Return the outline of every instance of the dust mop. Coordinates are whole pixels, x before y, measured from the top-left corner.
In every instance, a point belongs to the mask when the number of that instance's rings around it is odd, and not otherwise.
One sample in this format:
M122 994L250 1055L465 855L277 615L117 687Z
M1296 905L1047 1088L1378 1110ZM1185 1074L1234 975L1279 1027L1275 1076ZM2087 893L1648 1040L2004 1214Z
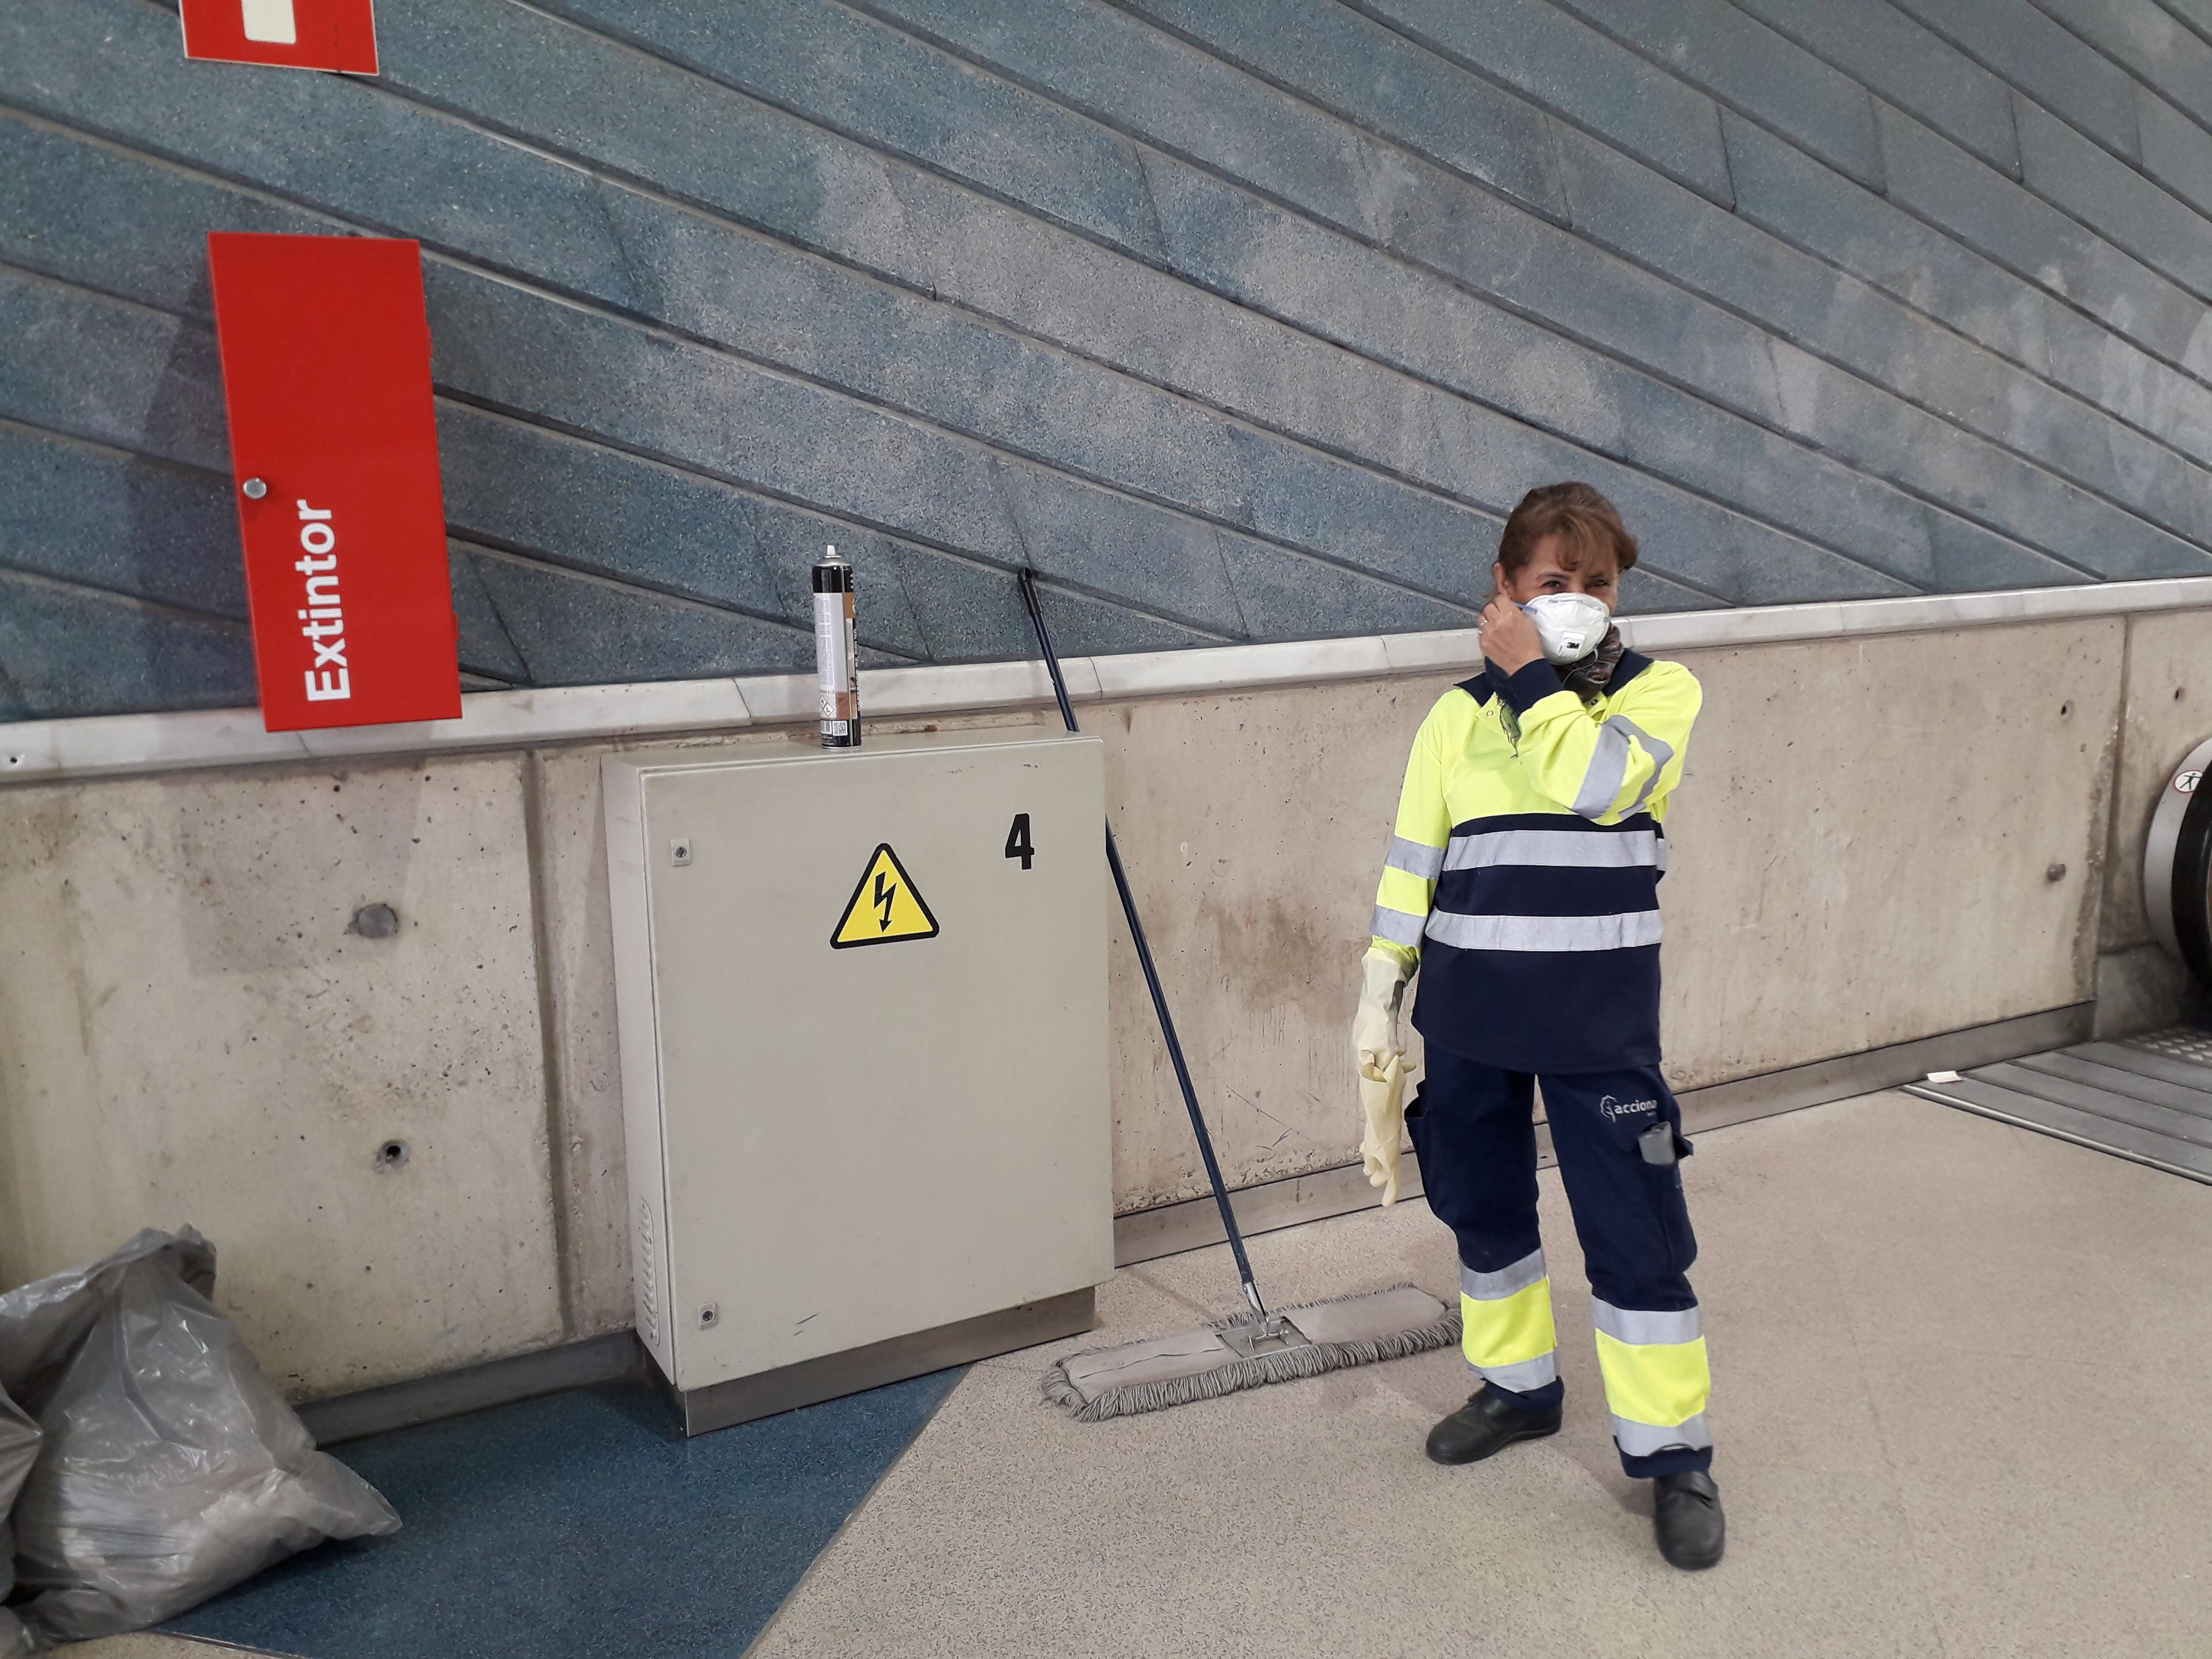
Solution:
M1146 1412L1350 1366L1404 1357L1457 1343L1461 1316L1434 1297L1411 1285L1271 1312L1261 1296L1109 823L1105 826L1108 863L1249 1305L1246 1311L1185 1334L1076 1354L1053 1365L1043 1380L1044 1396L1085 1423ZM1024 570L1019 584L1067 731L1079 730L1040 606L1033 570Z

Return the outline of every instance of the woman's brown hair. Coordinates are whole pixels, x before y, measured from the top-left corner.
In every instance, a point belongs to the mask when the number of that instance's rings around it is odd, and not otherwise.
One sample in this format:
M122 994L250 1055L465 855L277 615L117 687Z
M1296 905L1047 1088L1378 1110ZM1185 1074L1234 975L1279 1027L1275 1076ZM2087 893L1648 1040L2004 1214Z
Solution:
M1594 488L1581 482L1565 482L1535 488L1524 495L1508 518L1501 538L1497 559L1510 576L1528 564L1538 544L1549 535L1559 537L1561 562L1568 569L1578 568L1585 554L1609 549L1615 556L1619 571L1625 574L1635 565L1639 547L1613 505Z

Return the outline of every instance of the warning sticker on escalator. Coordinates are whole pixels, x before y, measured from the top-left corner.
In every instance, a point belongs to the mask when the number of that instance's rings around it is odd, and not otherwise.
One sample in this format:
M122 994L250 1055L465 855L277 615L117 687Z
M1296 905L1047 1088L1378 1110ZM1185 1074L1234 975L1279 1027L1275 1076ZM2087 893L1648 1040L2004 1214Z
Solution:
M888 842L876 848L831 936L831 948L842 949L896 940L934 938L939 932L939 924Z

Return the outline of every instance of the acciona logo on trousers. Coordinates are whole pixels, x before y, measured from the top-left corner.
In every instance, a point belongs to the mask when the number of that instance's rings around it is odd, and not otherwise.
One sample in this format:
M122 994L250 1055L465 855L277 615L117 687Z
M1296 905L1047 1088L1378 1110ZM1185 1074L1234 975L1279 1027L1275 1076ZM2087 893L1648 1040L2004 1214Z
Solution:
M1602 1097L1599 1104L1599 1111L1609 1122L1657 1111L1657 1103L1654 1098L1624 1103L1607 1094Z

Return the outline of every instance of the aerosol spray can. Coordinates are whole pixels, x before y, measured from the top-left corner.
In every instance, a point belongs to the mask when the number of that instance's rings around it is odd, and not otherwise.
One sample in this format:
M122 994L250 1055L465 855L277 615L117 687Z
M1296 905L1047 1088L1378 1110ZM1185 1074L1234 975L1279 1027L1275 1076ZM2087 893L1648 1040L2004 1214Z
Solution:
M861 744L855 641L855 587L854 567L830 544L823 559L812 567L813 624L817 669L821 743L824 749L856 748Z

